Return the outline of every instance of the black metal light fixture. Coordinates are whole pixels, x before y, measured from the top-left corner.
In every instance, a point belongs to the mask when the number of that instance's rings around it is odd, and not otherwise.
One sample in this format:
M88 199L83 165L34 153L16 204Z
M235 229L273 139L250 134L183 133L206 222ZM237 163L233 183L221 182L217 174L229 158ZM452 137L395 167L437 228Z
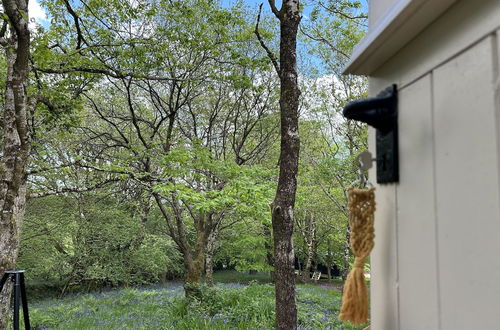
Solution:
M366 123L376 129L376 152L377 174L377 183L392 183L399 182L399 166L398 143L397 106L398 101L397 96L397 86L393 85L380 92L376 97L357 100L350 102L344 107L343 114L346 118Z

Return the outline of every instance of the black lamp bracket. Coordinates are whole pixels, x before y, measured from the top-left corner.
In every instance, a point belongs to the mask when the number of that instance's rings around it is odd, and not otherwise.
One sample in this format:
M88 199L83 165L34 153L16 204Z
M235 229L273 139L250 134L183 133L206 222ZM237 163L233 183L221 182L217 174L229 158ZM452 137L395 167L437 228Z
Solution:
M376 97L357 100L350 102L344 107L343 114L346 118L366 123L376 129L376 148L377 176L377 183L391 183L399 181L398 144L398 137L397 112L398 108L397 89L397 85L393 85L380 92Z

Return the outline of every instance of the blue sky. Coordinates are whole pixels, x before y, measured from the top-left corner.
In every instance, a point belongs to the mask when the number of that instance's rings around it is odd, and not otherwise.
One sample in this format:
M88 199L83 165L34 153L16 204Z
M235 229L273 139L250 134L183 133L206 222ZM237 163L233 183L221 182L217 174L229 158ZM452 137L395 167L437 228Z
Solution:
M42 24L47 20L47 16L45 12L41 7L38 0L30 0L28 4L28 11L31 18L33 18Z
M270 9L269 5L268 0L242 0L242 2L250 8L256 8L256 10L261 3L263 4L263 11L265 12L269 12L270 14ZM238 3L240 1L238 0L219 0L222 6L230 7ZM281 8L282 1L280 0L276 0L276 6L279 8L277 9ZM307 8L305 10L307 13ZM304 1L301 2L304 3Z
M268 0L243 0L244 3L249 5L252 6L257 6L261 4L259 3L263 3L265 2L268 6L267 1ZM231 6L237 3L239 1L237 0L221 0L222 5L227 6ZM281 1L277 0L277 5L281 5Z
M41 0L30 0L29 3L29 12L31 17L34 18L43 25L47 25L49 23L46 15L43 9L40 7L39 2ZM264 14L270 13L270 8L267 0L241 0L242 2L250 8L254 8L257 10L258 6L262 3L264 4L263 9ZM226 7L230 7L238 3L240 0L219 0L222 5ZM303 15L303 19L306 19L311 7L306 5L304 9ZM281 0L276 0L276 6L280 9L282 2ZM367 0L362 1L363 6L367 6ZM302 1L301 1L303 5L307 1ZM363 11L367 11L365 7Z
M268 0L241 0L246 6L247 4L249 8L253 8L257 9L260 4L263 3L263 13L270 13L270 9L269 5ZM306 0L300 0L301 4L305 6L303 12L302 11L303 19L307 20L307 16L311 11L313 2L315 3L318 1ZM240 0L219 0L222 6L230 7L240 2ZM361 11L367 13L368 11L368 0L360 0L361 4ZM276 5L278 9L281 8L282 0L276 0Z
M29 11L30 17L34 18L43 25L47 24L47 17L44 10L41 7L39 3L40 0L30 0L29 3ZM267 0L243 0L243 3L247 5L251 8L257 8L262 3L264 3L263 10L264 12L269 11L270 13L269 5ZM221 4L226 7L230 7L238 3L240 0L220 0ZM281 5L281 0L277 0L276 3L279 9Z
M272 15L270 9L269 5L268 0L219 0L221 5L225 7L231 7L241 2L251 10L255 9L255 14L256 16L258 7L262 2L263 6L263 15ZM29 3L29 13L31 18L33 18L43 26L47 27L50 23L46 14L44 10L40 7L39 2L41 0L30 0ZM303 23L308 20L308 15L310 12L312 6L308 6L306 5L302 14L303 18L302 19ZM321 65L319 59L312 55L308 55L308 60L312 62L316 66L320 69ZM276 6L281 9L282 0L276 0ZM361 0L364 7L367 6L367 0ZM302 5L303 4L308 2L311 3L311 0L301 0Z

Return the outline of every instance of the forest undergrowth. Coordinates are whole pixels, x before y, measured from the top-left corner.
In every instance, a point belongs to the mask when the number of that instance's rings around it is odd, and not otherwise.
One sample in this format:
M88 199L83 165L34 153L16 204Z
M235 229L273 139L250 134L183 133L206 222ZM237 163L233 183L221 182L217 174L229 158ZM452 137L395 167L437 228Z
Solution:
M198 300L189 300L184 297L183 288L180 283L171 283L163 285L109 290L104 292L75 295L60 299L49 299L34 301L30 306L31 325L37 329L272 329L274 324L274 286L270 284L259 284L252 281L250 284L228 283L219 283L213 288L204 287L202 298ZM341 294L338 290L320 285L297 285L298 316L298 329L359 329L349 325L343 324L337 319L340 306Z

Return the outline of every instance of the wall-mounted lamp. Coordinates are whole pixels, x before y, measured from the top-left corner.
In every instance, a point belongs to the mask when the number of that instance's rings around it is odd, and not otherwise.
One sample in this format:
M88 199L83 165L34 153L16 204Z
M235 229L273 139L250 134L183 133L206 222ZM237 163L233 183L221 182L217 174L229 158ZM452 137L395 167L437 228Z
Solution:
M399 182L398 141L397 108L398 99L397 98L397 85L392 85L384 90L375 97L357 100L350 102L344 107L343 114L346 118L366 123L376 129L376 152L377 174L377 183L390 183Z

